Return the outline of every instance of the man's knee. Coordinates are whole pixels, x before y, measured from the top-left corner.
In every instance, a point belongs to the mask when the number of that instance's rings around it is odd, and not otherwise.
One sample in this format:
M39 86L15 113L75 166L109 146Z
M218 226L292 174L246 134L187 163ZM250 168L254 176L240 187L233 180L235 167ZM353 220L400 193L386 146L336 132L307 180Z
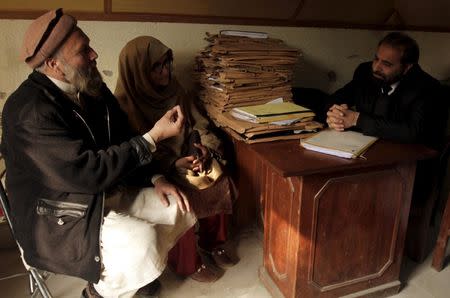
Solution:
M116 212L110 212L105 218L102 231L102 243L105 249L109 250L110 249L118 248L126 254L126 251L129 251L136 255L145 254L149 247L156 244L156 233L153 227L153 225L145 221L128 215L115 213Z

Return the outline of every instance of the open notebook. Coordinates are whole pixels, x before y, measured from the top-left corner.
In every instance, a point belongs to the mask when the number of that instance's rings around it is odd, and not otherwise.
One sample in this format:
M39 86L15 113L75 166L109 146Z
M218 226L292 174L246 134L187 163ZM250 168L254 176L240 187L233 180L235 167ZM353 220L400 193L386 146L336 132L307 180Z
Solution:
M366 149L374 143L377 139L376 137L368 136L358 132L350 131L339 132L331 129L327 129L320 132L309 138L301 140L300 144L305 148L310 150L346 158L355 158L362 154Z

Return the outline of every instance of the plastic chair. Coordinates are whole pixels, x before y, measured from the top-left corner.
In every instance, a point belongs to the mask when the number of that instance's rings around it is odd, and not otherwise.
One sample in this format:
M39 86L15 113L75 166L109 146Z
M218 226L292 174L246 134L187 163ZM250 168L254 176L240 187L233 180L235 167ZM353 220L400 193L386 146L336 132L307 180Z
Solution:
M49 274L47 271L42 273L37 269L33 267L27 268L29 279L29 288L31 297L35 297L39 292L43 298L53 298L45 283L45 281ZM4 215L9 226L13 239L16 239L15 236L12 222L10 216L10 207L8 198L4 187L2 182L0 182L0 200Z

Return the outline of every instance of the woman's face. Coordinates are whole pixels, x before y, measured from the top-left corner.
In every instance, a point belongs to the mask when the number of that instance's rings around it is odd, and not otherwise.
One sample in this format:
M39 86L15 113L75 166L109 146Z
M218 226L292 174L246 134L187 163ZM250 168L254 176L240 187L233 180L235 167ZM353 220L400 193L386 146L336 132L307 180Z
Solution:
M171 78L172 64L172 57L170 57L166 52L166 54L162 56L159 60L154 63L151 69L150 76L150 81L153 86L157 88L162 88L168 86L169 83Z

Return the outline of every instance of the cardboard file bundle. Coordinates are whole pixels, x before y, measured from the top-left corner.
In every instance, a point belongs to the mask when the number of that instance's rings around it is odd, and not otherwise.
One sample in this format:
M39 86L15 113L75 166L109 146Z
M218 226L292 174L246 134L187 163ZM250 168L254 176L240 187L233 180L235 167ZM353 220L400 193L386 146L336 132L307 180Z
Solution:
M211 119L220 127L224 127L237 138L249 143L271 141L281 139L298 139L323 126L319 123L312 121L313 115L311 111L297 110L291 114L277 115L269 113L265 115L247 113L250 106L262 105L277 99L288 103L292 101L291 82L294 68L300 55L300 50L288 46L281 40L268 37L267 33L230 30L215 35L207 34L206 40L210 43L196 58L196 77L201 86L200 98ZM276 125L272 123L281 121L283 125Z
M201 86L200 97L205 105L210 105L215 109L221 112L228 111L236 107L263 104L280 97L285 101L290 101L292 97L291 88L291 81L294 68L300 54L299 50L285 45L281 40L269 38L266 33L229 30L217 35L207 35L206 40L210 43L196 58L196 76Z
M288 125L279 125L268 123L254 123L247 121L237 119L232 116L230 112L221 113L209 106L205 106L210 117L218 127L226 128L227 131L237 139L250 143L266 142L280 140L305 138L324 126L320 123L310 120L304 121L301 120Z
M238 107L234 108L229 112L232 116L238 119L254 123L267 123L280 122L292 120L292 123L298 121L305 121L312 120L315 115L312 111L304 107L295 104L291 102L281 102L283 103L268 104L247 106L243 107Z

